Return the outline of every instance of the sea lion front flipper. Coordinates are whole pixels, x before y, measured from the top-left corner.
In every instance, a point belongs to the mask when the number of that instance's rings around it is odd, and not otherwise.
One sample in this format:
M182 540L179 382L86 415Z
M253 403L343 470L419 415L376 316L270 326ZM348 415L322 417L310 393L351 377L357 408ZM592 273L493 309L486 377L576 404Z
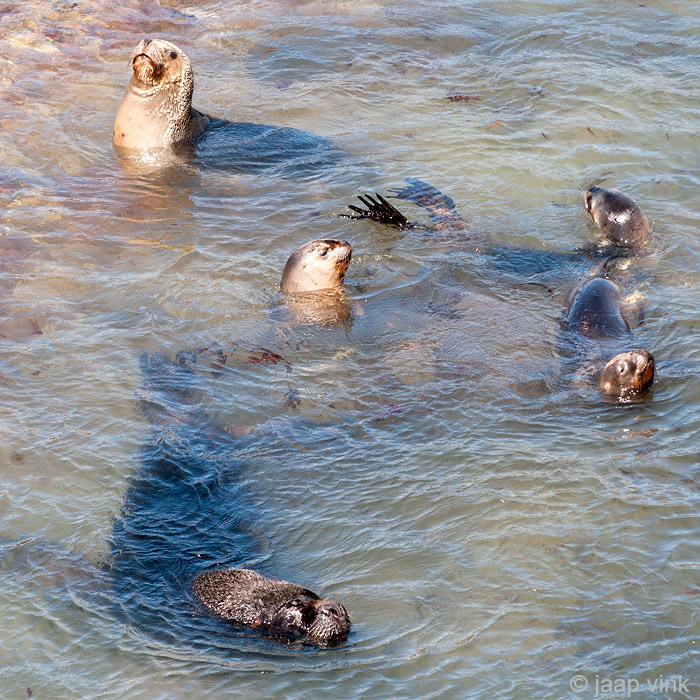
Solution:
M342 214L342 216L354 219L362 219L367 218L381 223L395 225L401 230L411 228L412 226L401 212L378 193L375 193L376 199L368 194L362 195L358 195L358 199L365 205L366 210L351 204L347 207L356 213L356 215Z

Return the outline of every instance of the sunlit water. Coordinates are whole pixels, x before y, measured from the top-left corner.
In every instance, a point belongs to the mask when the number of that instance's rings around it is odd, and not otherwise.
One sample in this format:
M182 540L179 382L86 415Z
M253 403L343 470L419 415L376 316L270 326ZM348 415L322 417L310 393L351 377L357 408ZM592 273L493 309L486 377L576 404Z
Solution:
M694 0L586 2L355 2L61 3L32 1L1 6L0 118L2 290L0 379L3 386L0 590L3 642L0 682L3 698L67 698L534 698L593 697L603 679L635 679L643 688L634 697L695 699L700 691L696 646L700 596L698 309L700 293L699 188L700 8ZM105 563L130 476L138 471L153 428L138 407L143 394L140 356L203 348L195 398L207 422L229 442L248 516L245 564L343 600L354 622L349 642L332 650L294 649L246 632L211 639L211 647L173 642L119 614ZM592 182L620 188L637 199L655 226L655 243L628 278L646 298L636 336L658 359L658 380L646 401L624 406L603 402L593 389L562 381L557 339L561 309L583 266L567 266L544 279L501 273L459 239L414 229L406 232L337 217L363 188L384 192L418 176L450 194L474 229L505 245L567 251L593 240L594 228L582 205L582 190ZM110 141L113 118L129 77L129 52L143 36L167 37L189 53L196 73L195 107L221 118L297 127L330 139L349 156L308 178L239 172L207 162L133 163L116 157ZM290 251L308 239L333 236L351 241L354 255L346 281L350 318L339 325L300 325L276 289ZM689 690L650 691L644 684L661 676L685 678ZM425 222L425 212L404 203L409 218ZM569 686L576 674L589 684L576 695ZM223 369L216 366L216 347L228 355Z

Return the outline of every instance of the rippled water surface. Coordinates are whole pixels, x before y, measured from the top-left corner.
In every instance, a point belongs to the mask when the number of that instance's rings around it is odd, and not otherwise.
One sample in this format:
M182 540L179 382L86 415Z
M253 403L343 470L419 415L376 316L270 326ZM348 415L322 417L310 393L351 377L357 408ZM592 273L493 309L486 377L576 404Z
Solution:
M44 698L536 698L593 697L603 679L685 678L688 689L640 690L634 697L697 698L700 691L696 644L700 623L698 306L700 295L700 126L700 6L693 0L390 2L106 2L9 1L0 6L0 233L0 379L3 389L0 504L0 595L3 623L2 696ZM287 647L250 633L212 634L210 647L190 643L197 611L177 643L119 612L108 568L111 530L154 434L144 411L140 356L200 348L195 397L200 417L237 466L236 498L217 507L243 516L246 544L240 564L341 599L354 620L349 642L330 650ZM565 265L545 276L497 268L490 257L468 252L471 234L538 251L575 249L594 239L594 227L582 205L582 191L592 183L618 187L638 200L655 227L654 245L624 279L646 298L635 335L658 359L658 378L647 400L625 406L604 402L592 388L563 380L557 345L561 308L587 263ZM219 167L206 156L167 163L124 161L111 149L112 122L130 75L130 52L142 37L167 37L189 54L196 74L195 107L220 118L301 128L332 140L347 156L310 176ZM294 247L319 236L345 238L354 245L342 322L309 324L277 292L282 268ZM336 216L363 190L386 192L412 176L428 181L453 197L472 232L404 231ZM425 223L425 211L404 202L408 217Z

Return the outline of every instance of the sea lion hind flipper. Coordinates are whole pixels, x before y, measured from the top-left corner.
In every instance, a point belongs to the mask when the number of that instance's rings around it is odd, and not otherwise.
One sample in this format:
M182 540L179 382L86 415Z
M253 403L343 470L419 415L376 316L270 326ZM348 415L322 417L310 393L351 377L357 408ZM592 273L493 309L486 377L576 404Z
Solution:
M161 395L157 402L149 400L148 394L141 400L141 409L153 423L150 407L166 404L179 408L192 402L191 391L194 385L195 376L192 366L196 361L196 355L189 352L181 351L173 358L163 353L143 353L140 358L140 363L143 380L143 387L146 392Z
M415 178L406 178L405 181L409 184L400 188L393 188L389 191L393 197L404 200L413 202L429 211L432 217L459 217L454 201L433 186L425 182Z
M397 226L401 231L412 227L412 225L400 211L389 202L379 193L375 193L374 198L371 194L358 195L358 198L366 208L364 209L356 205L351 204L347 206L357 215L343 214L342 216L354 219L363 219L368 218L380 223L389 224Z

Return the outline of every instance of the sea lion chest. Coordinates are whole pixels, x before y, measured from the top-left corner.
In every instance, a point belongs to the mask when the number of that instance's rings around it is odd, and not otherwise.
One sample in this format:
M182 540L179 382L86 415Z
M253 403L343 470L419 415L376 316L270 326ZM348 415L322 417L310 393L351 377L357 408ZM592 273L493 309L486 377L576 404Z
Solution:
M156 147L165 147L169 145L168 136L168 131L173 118L162 98L155 97L145 98L135 95L128 88L118 110L114 125L114 144L117 148L141 150Z

